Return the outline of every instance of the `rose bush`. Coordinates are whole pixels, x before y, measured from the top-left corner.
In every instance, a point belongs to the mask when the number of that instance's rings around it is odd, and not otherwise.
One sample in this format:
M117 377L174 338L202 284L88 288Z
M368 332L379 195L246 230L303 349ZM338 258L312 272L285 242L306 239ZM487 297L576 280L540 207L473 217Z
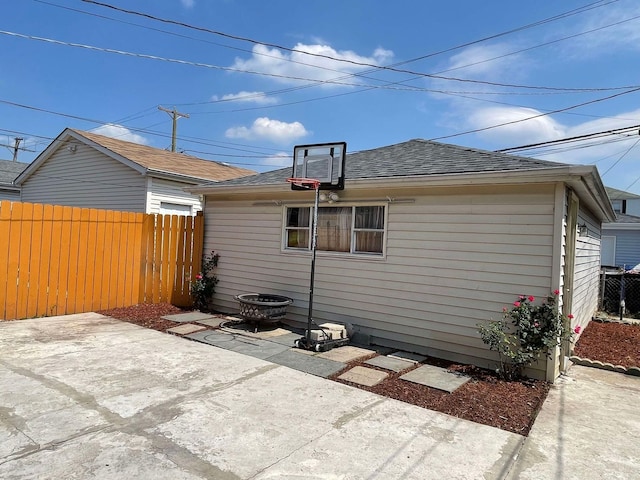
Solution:
M213 251L204 257L202 267L202 271L196 275L195 280L191 285L191 294L194 306L197 310L204 311L208 310L209 303L215 291L215 287L219 281L214 272L218 264L219 255Z
M523 369L544 356L550 357L553 350L567 340L571 340L573 333L579 333L579 326L573 331L566 328L566 319L558 312L557 299L560 292L556 290L553 294L549 296L540 304L534 306L535 297L521 295L513 304L511 308L503 307L503 319L482 324L478 324L479 332L484 343L488 345L490 349L497 352L499 357L499 366L497 370L502 378L510 380L521 377ZM568 315L568 320L574 317Z

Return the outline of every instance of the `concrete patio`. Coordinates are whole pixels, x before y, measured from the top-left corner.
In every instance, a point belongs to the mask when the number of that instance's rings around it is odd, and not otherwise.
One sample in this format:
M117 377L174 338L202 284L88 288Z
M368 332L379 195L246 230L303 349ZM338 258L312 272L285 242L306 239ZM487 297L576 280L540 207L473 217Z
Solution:
M375 479L599 479L604 478L635 479L640 468L640 424L637 414L640 378L575 365L552 388L528 438L386 398L238 352L139 327L93 313L0 323L0 479L123 478L183 479ZM401 369L395 361L387 366Z
M0 323L0 479L48 478L259 479L274 478L379 479L503 478L524 441L521 436L416 407L256 358L90 313Z

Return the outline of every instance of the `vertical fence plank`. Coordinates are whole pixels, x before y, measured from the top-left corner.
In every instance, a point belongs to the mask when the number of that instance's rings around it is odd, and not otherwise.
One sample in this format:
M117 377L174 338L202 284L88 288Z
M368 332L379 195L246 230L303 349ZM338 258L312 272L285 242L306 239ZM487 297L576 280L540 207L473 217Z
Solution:
M115 211L107 211L105 218L105 232L104 249L103 272L102 286L101 305L101 310L109 309L110 307L109 301L111 294L111 277L114 275L112 263L113 249L114 223Z
M87 267L85 274L85 290L84 311L92 311L94 308L94 304L97 293L95 289L95 276L94 272L96 268L97 227L97 210L93 209L88 209L87 216L87 239L86 262Z
M167 302L169 299L169 271L168 267L169 259L170 245L171 223L172 218L171 215L163 215L162 242L161 265L161 302Z
M142 259L143 265L140 267L144 274L143 279L141 282L141 293L139 301L141 303L153 303L153 255L155 236L155 215L151 214L145 214L143 221L143 254Z
M116 280L116 292L117 290L116 303L116 307L124 307L125 303L124 299L125 295L126 287L127 251L128 247L127 241L129 212L122 212L119 224L119 238L118 243L119 251L117 267L118 274Z
M12 204L10 216L12 221L9 243L9 260L7 264L7 278L6 319L16 319L18 314L17 310L18 288L18 281L20 258L20 241L22 222L22 216L23 204L16 202Z
M83 208L79 211L77 270L74 289L76 293L74 308L75 313L88 311L91 299L89 296L90 292L88 285L89 272L87 271L89 264L87 260L88 252L89 225L90 211L88 208Z
M69 313L67 308L68 298L68 285L70 270L72 218L73 207L63 207L62 212L61 240L60 247L60 262L58 286L57 305L57 315L63 315Z
M21 226L20 242L18 247L20 256L18 268L18 293L16 309L16 318L26 318L27 314L27 304L29 292L29 278L30 256L33 221L33 209L34 205L30 203L24 203L23 208Z
M169 245L167 255L167 259L165 264L166 268L167 290L166 302L171 302L173 297L176 283L177 261L178 231L179 219L180 217L176 215L172 215L170 218L169 241Z
M8 265L10 262L11 251L10 246L10 239L12 224L11 218L12 202L8 201L0 201L0 259L6 259L6 262L0 262L0 319L7 319L7 285L9 280L8 271Z
M43 223L43 205L39 204L33 204L33 208L31 220L31 233L30 238L26 239L30 249L27 292L25 300L25 317L31 318L37 315L38 308L39 288L39 275L40 269L46 268L46 261L45 265L41 265L42 254L43 250L48 253L48 245L45 243L50 239L43 237L42 233Z
M143 229L144 215L141 213L134 213L132 220L132 232L133 240L128 247L131 255L131 262L130 267L131 279L129 291L129 304L132 305L139 303L139 293L143 275L142 260L142 245L144 244L143 235Z
M162 249L163 239L164 217L161 215L155 215L156 219L155 228L155 238L153 254L153 303L159 303L161 300L161 271Z
M48 308L50 284L49 279L51 268L51 248L53 240L53 206L49 205L42 205L41 251L40 260L34 280L38 284L37 309L35 315L40 316L48 315Z
M59 301L61 258L61 250L63 226L63 215L64 207L60 206L53 206L52 219L49 274L48 281L48 293L47 298L46 315L55 315L62 314L59 305Z
M185 243L185 235L187 216L180 216L177 225L177 242L176 249L175 272L175 281L171 299L171 303L178 306L184 306L185 300L185 286L184 265Z
M69 274L67 284L67 313L78 313L77 306L78 297L82 295L78 290L77 278L83 274L79 270L80 252L83 247L80 242L80 238L82 209L78 207L72 207L71 230L71 235L69 245Z
M94 210L92 212L92 221L95 222L95 244L92 250L93 252L93 290L91 310L96 311L102 309L102 299L104 295L104 278L108 271L105 267L104 258L105 254L106 216L106 210Z
M120 242L122 212L114 211L113 213L112 232L112 238L110 247L111 255L110 263L108 265L110 273L108 304L108 308L115 308L119 306L118 295L118 279L120 274L119 270Z

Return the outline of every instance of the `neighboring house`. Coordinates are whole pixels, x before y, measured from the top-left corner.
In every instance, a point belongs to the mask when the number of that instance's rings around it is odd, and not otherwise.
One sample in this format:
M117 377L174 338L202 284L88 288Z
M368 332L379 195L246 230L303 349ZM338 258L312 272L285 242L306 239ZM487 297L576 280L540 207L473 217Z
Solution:
M314 320L348 322L354 326L357 340L484 366L495 366L496 357L481 341L476 324L501 317L503 306L510 306L519 294L542 298L560 289L563 312L574 314L572 326L586 325L597 308L601 221L612 221L615 216L596 167L556 163L419 140L411 141L347 155L345 187L334 204L321 203L319 218L319 249L314 286ZM214 307L224 311L238 311L233 295L254 292L281 294L294 298L287 319L306 323L310 269L310 215L314 193L292 190L286 181L292 169L283 169L244 178L196 187L190 190L205 195L205 251L215 250L220 256ZM556 355L552 361L542 361L529 374L555 379L565 358ZM580 234L576 226L587 225Z
M16 178L16 183L21 189L21 201L27 202L64 205L137 212L193 215L202 208L200 196L183 191L185 187L205 182L215 182L255 174L253 171L141 145L79 130L66 129Z
M610 187L605 187L616 215L616 222L603 223L601 262L603 266L614 267L624 267L628 269L640 264L640 195L615 189Z
M7 200L20 201L20 188L13 183L15 179L29 164L14 161L0 160L0 200Z

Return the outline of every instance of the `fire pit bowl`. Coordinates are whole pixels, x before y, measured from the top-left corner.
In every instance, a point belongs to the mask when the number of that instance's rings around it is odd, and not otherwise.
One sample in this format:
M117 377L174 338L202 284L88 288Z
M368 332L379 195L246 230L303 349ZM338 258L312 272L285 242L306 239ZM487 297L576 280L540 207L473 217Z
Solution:
M247 294L236 295L234 298L239 302L240 310L239 314L242 319L253 323L257 332L258 324L267 323L275 323L284 318L286 314L287 306L294 302L291 298L279 295L251 293Z

